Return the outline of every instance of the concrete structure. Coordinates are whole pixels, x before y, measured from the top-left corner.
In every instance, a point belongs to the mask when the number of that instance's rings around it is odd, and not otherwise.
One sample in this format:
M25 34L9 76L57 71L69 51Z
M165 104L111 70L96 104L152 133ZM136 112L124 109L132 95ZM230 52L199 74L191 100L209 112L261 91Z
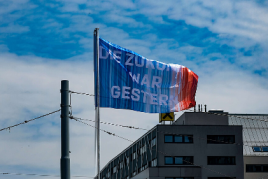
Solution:
M228 119L230 125L243 125L243 144L244 166L244 179L250 179L254 178L259 179L268 177L268 114L230 114Z
M216 115L200 112L186 112L181 116L171 125L157 125L137 140L109 162L101 171L100 179L127 179L131 178L136 179L214 179L221 179L230 178L243 179L244 175L242 125L229 125L227 113L223 113L220 115Z

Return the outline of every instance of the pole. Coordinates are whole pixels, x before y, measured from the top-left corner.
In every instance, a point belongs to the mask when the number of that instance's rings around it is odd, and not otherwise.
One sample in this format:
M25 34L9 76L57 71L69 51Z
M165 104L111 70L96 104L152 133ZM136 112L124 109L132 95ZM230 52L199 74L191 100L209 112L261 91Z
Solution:
M100 87L99 80L99 29L97 28L95 28L94 33L94 63L95 89L95 147L96 151L95 154L97 157L97 179L100 179L100 122L99 117L100 119L99 112L100 101L99 94L99 85Z
M60 165L61 179L70 179L70 167L69 148L69 81L67 80L62 80L61 83L61 154Z

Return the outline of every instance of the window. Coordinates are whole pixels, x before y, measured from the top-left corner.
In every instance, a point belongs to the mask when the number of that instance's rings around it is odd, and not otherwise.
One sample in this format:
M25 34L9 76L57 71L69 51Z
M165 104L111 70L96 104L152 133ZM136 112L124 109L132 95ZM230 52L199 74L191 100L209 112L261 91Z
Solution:
M268 152L268 147L266 146L253 146L252 148L254 152Z
M175 157L175 164L182 165L183 163L183 157Z
M113 169L113 173L116 173L117 169L117 167L116 165Z
M263 163L263 165L259 164L247 164L246 167L246 172L268 172L268 165L264 165Z
M164 137L165 143L193 143L193 135L165 135Z
M165 142L168 143L172 143L173 141L173 135L165 135Z
M180 156L176 157L165 157L165 164L168 165L193 165L193 156Z
M266 146L262 146L262 151L264 152L268 152L268 147Z
M207 143L210 144L231 144L235 143L235 135L207 135Z
M152 163L151 166L154 167L157 165L157 159L155 159L150 163Z
M142 154L146 152L146 145L145 145L141 147L140 150L140 154Z
M148 163L144 166L146 170L147 167L148 169Z
M209 156L208 155L207 160L208 165L234 165L236 164L235 157L233 156Z
M184 136L174 136L174 142L177 143L182 143L183 141Z
M252 147L254 152L261 152L262 150L260 146L256 146Z
M173 157L165 157L165 164L174 164Z
M187 143L193 143L193 136L187 136L189 135L185 136L184 137L184 142Z
M151 140L151 147L154 147L152 146L156 145L156 138L155 138Z
M132 160L136 159L136 153L135 151L132 155Z

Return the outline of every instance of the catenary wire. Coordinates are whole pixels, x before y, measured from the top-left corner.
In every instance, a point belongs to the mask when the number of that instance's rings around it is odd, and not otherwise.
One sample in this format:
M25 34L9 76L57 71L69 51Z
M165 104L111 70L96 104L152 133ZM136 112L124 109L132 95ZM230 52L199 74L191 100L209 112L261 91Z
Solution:
M200 112L214 115L223 116L234 116L238 118L245 119L257 120L261 121L268 122L268 120L262 119L246 118L242 117L238 115L230 114L226 113L222 113L206 112L200 111ZM93 94L78 92L73 91L69 90L70 93L72 93L84 95L91 96L96 96ZM183 111L189 111L196 112L196 111L189 109ZM107 97L98 95L103 98L109 98Z
M126 140L130 142L135 142L133 141L128 139L117 135L114 133L101 129L99 129L99 130L104 132L108 134L122 139ZM77 118L75 118L71 116L70 119L72 119L76 121L84 124L97 129L97 127L96 127L84 122L81 120Z
M148 130L143 128L132 126L128 126L124 125L116 124L113 123L100 121L100 123L110 125L121 127L133 129L138 129L148 131ZM85 119L80 118L72 116L69 117L71 118L75 118L81 120L93 122L95 122L95 120Z
M9 130L14 127L24 124L28 123L29 122L33 121L37 119L39 119L52 114L60 111L61 109L54 111L43 115L29 120L26 120L17 124L7 127L0 129L0 131L6 130L9 129Z
M82 95L95 96L94 94L85 93L81 92L77 92L69 90L70 93L81 94Z
M168 132L161 131L157 131L157 132L165 134L175 135L182 136L186 136L190 138L196 138L202 140L208 141L209 139L209 141L218 142L226 144L241 145L251 147L253 146L242 144L243 143L229 142L218 140L210 139L199 137L194 136L196 137L191 136L193 135L180 134ZM133 129L138 129L142 130L149 131L148 129L140 128L141 127L130 126L126 126L118 124L116 124L105 122L100 121L100 123L106 124L107 125L111 125L115 126L128 128ZM95 122L94 120L78 118L73 116L70 116L71 119L76 119L82 121L86 121ZM88 125L90 124L86 123L84 124L88 124ZM92 127L94 127L93 125Z
M47 114L22 122L8 127L0 129L0 131L9 129L20 125L25 124L34 120L47 116L60 111L62 109L58 109L60 110L57 110ZM0 173L1 174L6 175L10 174L17 175L42 176L49 176L60 177L57 175L47 175L31 174L13 173L9 173L5 172L7 173ZM115 124L106 122L102 122L100 123L111 125L130 128L136 129L147 130L142 128L131 126L124 126L119 124ZM134 142L128 139L117 135L108 131L101 129L100 130L110 135L112 135L128 141L130 142ZM83 122L81 118L76 118L72 116L70 118L75 120L76 121L83 123L94 128L97 128L89 124ZM233 178L221 173L202 166L196 165L193 163L190 164L204 168L220 174L226 176L230 178ZM84 95L95 96L85 93L81 93L70 91L72 93L82 94ZM92 178L94 178L95 177L79 176L71 176L74 177ZM158 151L159 152L163 154L165 154L164 152ZM91 120L87 120L89 121L96 122L92 120ZM188 161L184 161L189 163L191 162ZM162 132L163 133L162 131L158 131L158 132ZM266 121L268 120L263 120ZM169 134L171 134L170 132ZM185 136L187 136L186 134ZM215 141L214 139L213 141ZM219 142L218 140L217 142Z

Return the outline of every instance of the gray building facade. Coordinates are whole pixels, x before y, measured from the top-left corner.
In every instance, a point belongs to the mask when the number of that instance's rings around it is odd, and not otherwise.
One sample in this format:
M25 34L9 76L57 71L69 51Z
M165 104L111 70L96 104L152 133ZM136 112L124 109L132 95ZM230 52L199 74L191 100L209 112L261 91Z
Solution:
M228 119L228 115L213 115L201 112L186 112L170 125L159 124L154 127L106 164L101 171L100 179L127 179L131 178L136 179L209 179L224 179L229 178L244 179L244 174L243 141L242 125L229 125Z

